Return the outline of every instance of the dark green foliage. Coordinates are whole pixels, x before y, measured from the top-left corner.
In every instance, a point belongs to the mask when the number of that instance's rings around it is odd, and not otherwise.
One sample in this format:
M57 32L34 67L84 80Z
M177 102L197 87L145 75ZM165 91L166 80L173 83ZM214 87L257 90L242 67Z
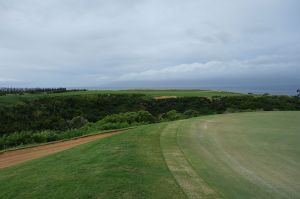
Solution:
M95 122L103 118L108 115L126 112L144 110L143 99L146 96L140 95L106 95L86 96L80 95L82 96L52 97L47 97L34 100L23 101L23 103L16 104L12 106L0 106L0 135L3 134L12 133L18 131L29 131L56 130L62 131L68 129L68 121L79 115L91 122Z
M116 114L111 115L107 116L101 120L96 123L96 125L100 128L104 130L112 129L125 128L131 126L141 125L144 124L148 124L156 122L156 118L147 111L139 111L137 112L131 112Z
M171 121L178 120L184 117L183 116L183 115L179 113L175 110L170 110L172 111L169 111L160 115L160 120L163 121Z
M74 117L71 121L72 125L72 129L67 131L62 132L56 131L49 131L33 132L29 131L25 132L17 132L10 134L5 135L0 137L0 150L3 149L24 145L42 143L72 138L103 130L120 129L144 124L148 124L156 122L156 118L146 111L140 111L136 112L130 112L110 115L95 123L87 123L87 120L80 116Z
M95 122L100 120L109 115L128 112L147 111L157 118L162 114L175 109L178 113L182 113L186 116L191 113L184 113L188 110L192 110L196 111L193 115L203 115L219 113L223 113L227 110L243 111L250 110L254 111L257 110L300 110L300 100L295 97L266 95L268 96L249 96L251 95L224 97L214 97L210 98L202 97L187 97L157 100L144 95L132 94L124 94L120 95L116 94L106 94L102 95L86 95L70 96L48 97L25 101L9 106L0 106L0 135L12 133L18 131L41 131L45 130L64 131L72 128L76 128L82 126L70 126L70 120L77 116L85 118L90 122ZM120 122L116 125L114 122L113 126L126 126L126 123L132 123L130 121L124 123ZM144 115L139 117L148 117ZM108 128L111 124L107 124Z
M183 113L183 116L186 118L196 117L200 115L199 112L191 109L188 110Z
M107 116L98 122L97 123L99 124L106 123L127 123L130 125L135 123L146 124L152 123L155 122L155 118L147 111L139 111L137 112L131 112L116 114L111 115Z
M60 138L59 134L57 132L51 131L32 132L28 131L29 132L16 132L11 134L5 135L0 137L0 150L3 149L13 147L30 144L38 143L42 143L54 141L59 140Z
M173 98L158 100L149 100L147 104L146 105L146 110L147 110L154 115L158 115L172 110L176 110L178 112L182 113L186 111L187 110L192 109L197 111L202 114L207 114L214 113L214 107L212 107L212 103L211 99L204 97L185 97L181 98Z
M81 116L77 116L72 119L68 121L68 125L70 129L74 129L79 128L87 124L88 122L88 120Z

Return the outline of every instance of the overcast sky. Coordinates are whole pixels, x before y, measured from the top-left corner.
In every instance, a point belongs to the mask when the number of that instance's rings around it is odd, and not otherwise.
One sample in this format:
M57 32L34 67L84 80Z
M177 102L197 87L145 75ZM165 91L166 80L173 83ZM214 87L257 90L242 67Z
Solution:
M300 0L136 0L50 0L46 1L36 0L0 0L0 86L11 86L28 87L33 86L46 87L50 86L79 87L126 88L151 87L188 87L192 88L213 86L220 87L227 85L268 86L300 85Z

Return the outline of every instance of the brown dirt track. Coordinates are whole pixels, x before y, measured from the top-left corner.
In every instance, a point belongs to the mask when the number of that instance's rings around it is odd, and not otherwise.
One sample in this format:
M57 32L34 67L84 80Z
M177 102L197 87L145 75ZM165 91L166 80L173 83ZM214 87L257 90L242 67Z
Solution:
M69 140L65 141L61 141L38 146L19 149L8 151L7 151L0 153L0 169L3 168L12 166L26 161L42 157L47 155L65 150L76 146L82 144L99 139L122 133L126 131L127 130L119 130L121 131L116 131L105 133L99 134L95 134L87 136L76 138Z
M177 96L156 96L158 97L154 97L154 99L158 100L165 99L177 98Z

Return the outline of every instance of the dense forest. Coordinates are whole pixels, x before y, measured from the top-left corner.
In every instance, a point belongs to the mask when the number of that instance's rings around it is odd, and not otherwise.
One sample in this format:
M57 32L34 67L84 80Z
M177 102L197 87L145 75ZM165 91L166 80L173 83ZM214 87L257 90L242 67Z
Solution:
M161 118L163 114L173 110L182 114L187 111L194 112L193 114L200 115L215 114L227 112L247 111L266 110L264 111L279 110L300 110L300 101L297 97L264 95L266 96L252 96L248 95L242 96L220 97L207 98L205 97L187 97L158 100L142 95L133 94L115 95L108 94L106 95L73 96L48 97L32 100L25 100L21 103L9 106L0 106L0 135L21 131L31 131L52 130L63 131L70 128L70 121L79 116L88 122L96 122L111 114L123 113L128 112L147 111L156 118Z

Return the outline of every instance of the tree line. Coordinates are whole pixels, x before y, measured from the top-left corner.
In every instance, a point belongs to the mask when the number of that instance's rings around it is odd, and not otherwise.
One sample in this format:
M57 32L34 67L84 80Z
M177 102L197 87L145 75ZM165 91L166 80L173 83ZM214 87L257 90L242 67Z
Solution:
M28 93L32 94L43 93L61 93L69 91L84 91L87 89L75 89L67 90L67 89L62 87L56 88L19 88L7 87L3 87L1 88L0 89L0 95L15 94L21 94Z

